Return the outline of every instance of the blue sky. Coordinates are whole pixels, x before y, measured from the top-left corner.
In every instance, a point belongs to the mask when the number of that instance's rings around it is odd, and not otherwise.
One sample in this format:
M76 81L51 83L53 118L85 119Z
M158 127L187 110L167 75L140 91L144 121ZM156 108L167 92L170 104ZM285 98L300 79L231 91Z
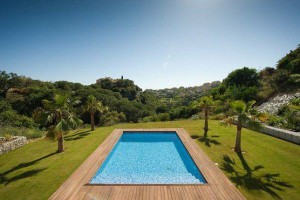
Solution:
M50 81L65 80L87 84L94 83L96 79L107 76L118 78L122 76L134 80L142 89L201 85L206 82L224 79L232 70L245 66L261 69L267 66L275 67L277 61L292 49L295 49L300 42L300 1L296 0L148 0L111 0L107 1L67 0L0 0L0 69L41 80Z

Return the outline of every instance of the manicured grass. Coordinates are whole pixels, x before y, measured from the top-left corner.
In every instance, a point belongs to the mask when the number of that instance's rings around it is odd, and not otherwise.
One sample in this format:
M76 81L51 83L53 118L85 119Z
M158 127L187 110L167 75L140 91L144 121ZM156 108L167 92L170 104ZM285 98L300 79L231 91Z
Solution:
M129 124L122 124L111 127L99 128L92 132L85 130L78 130L66 137L65 145L66 149L64 153L56 154L56 142L43 139L29 144L21 148L7 154L0 156L0 195L1 199L47 199L97 147L115 128L185 128L189 133L214 162L216 162L223 171L248 199L298 199L300 192L300 146L283 141L269 136L245 129L243 129L242 136L242 148L247 152L241 155L238 155L230 149L234 147L235 133L235 127L220 127L218 121L210 121L210 129L208 133L209 137L206 139L201 138L202 133L203 121L199 120L195 121L184 121Z

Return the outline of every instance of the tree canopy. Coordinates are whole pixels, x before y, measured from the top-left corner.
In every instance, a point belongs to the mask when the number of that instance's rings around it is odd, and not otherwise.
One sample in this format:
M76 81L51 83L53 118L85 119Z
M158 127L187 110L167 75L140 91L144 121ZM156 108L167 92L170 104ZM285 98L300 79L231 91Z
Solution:
M243 86L248 87L259 86L259 76L256 69L246 67L242 67L244 68L234 70L224 79L224 83L227 87L236 85L238 87Z

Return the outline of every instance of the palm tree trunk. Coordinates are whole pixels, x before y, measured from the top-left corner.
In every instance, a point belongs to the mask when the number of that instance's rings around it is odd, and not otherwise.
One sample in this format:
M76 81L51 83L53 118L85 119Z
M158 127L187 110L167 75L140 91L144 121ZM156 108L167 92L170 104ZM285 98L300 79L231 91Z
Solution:
M241 135L242 127L242 123L243 122L239 121L237 123L237 130L236 141L234 151L238 153L240 153L242 151L241 148Z
M63 132L60 132L57 139L58 141L58 147L57 152L60 153L64 151L64 143Z
M207 136L208 130L208 108L205 108L205 119L204 134L204 138L208 137Z
M93 131L95 128L94 113L95 112L91 112L91 130Z

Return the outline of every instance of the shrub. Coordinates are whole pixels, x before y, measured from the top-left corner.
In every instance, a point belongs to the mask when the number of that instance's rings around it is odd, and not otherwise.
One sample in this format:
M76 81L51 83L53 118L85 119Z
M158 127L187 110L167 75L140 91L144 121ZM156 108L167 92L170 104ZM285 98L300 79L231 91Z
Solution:
M239 87L241 86L248 87L258 86L259 84L259 76L256 70L256 69L246 67L242 67L244 68L233 70L223 81L227 87L235 85Z
M281 107L278 112L278 115L282 116L285 119L286 123L282 123L282 127L283 127L297 131L300 131L300 98L295 98L297 99L291 100L289 104Z
M201 119L201 116L199 114L195 114L191 116L190 119L192 120L196 120Z
M150 122L165 121L169 121L170 119L170 115L167 113L159 113L161 114L151 115L153 116L148 116L143 118L142 122Z
M7 140L5 141L10 141L13 137L11 134L7 133L2 136Z
M181 119L186 119L192 116L192 115L197 113L197 109L195 109L189 106L182 106L178 107L172 108L169 114L170 116L170 120Z
M287 128L289 128L296 131L300 131L300 111L294 110L287 110L289 111L285 112L285 116L287 121Z
M216 114L212 115L211 114L210 119L215 120L222 120L227 116L223 113L220 113Z
M6 125L12 126L23 127L32 128L37 127L37 125L32 118L30 118L24 115L21 115L17 114L17 112L13 110L6 110L8 111L1 112L0 115L0 125Z
M169 121L170 119L170 117L168 113L161 113L157 115L158 121Z
M229 98L233 100L244 100L246 102L250 101L252 99L257 99L258 89L256 86L250 87L242 86L238 86L234 85L227 88L225 95Z
M112 112L107 112L102 115L101 114L100 121L100 125L109 126L122 122L125 122L126 121L126 117L123 112L119 113L115 111L110 111Z
M29 139L38 138L39 138L45 135L45 131L34 128L17 127L5 126L0 126L0 135L1 137L5 137L6 135L17 136L24 136Z
M275 126L279 127L283 125L285 121L283 117L281 117L274 115L269 115L267 122L267 124L271 126Z
M290 77L290 73L286 70L282 69L280 69L276 70L276 71L272 77L272 80L271 80L273 87L277 88L279 90L284 90L288 89L286 88L288 84L287 82Z

